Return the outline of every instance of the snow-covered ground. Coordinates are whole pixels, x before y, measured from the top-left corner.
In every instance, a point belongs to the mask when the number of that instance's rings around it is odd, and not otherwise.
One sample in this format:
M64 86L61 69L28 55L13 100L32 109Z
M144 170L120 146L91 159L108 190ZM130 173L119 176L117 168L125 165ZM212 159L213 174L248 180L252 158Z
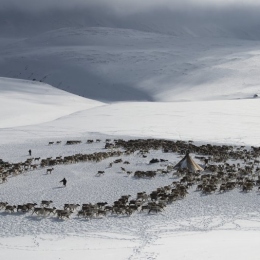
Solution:
M71 114L84 109L89 109L93 107L103 105L101 102L90 100L74 95L70 94L67 92L59 90L49 85L43 83L5 78L0 78L0 101L1 105L0 116L0 128L4 128L29 125L51 121L63 116Z
M164 103L152 102L132 102L108 104L90 109L85 110L60 118L56 120L38 125L12 128L2 129L0 135L2 142L22 142L29 140L49 137L58 139L73 136L98 136L98 133L116 136L125 136L148 137L165 138L179 140L191 140L207 142L227 143L241 145L260 145L259 133L260 123L259 117L260 105L260 99L244 99L242 100L202 101L192 102L168 102ZM37 117L38 111L34 109L35 117Z
M75 255L92 259L136 259L229 259L233 257L244 260L245 255L250 255L250 259L258 259L256 250L259 233L259 196L256 189L247 193L242 193L237 189L224 194L215 194L204 196L193 187L186 198L167 206L166 210L159 214L136 213L129 217L108 216L87 220L77 217L75 212L70 220L60 220L52 216L44 218L26 213L9 214L1 210L0 215L0 256L12 260L19 252L20 258L51 259L69 259ZM6 107L1 103L3 126L0 130L0 153L3 160L13 162L25 161L28 157L28 150L32 149L32 156L43 158L104 151L105 139L112 138L152 137L195 141L259 146L259 123L260 99L251 99L163 103L143 102L126 102L106 104L73 96L44 84L1 78L1 90L4 96L7 89L9 103L14 105ZM130 161L130 165L116 164L111 168L107 168L110 162L117 158L110 158L97 163L82 163L56 166L52 174L46 175L46 168L30 171L16 177L8 178L8 182L0 185L0 200L15 205L31 202L40 203L42 199L53 200L53 206L60 208L66 203L84 203L105 201L111 204L121 196L128 194L135 198L137 192L144 191L150 192L158 187L170 184L176 179L170 175L162 176L158 175L153 179L136 179L121 171L122 166L131 171L164 168L165 164L148 165L151 158L163 158L174 164L180 160L180 156L159 151L151 151L146 159L137 154L120 156L124 160ZM50 97L50 102L55 108L55 114L46 103L46 99L41 97L47 92ZM31 121L20 121L13 115L28 114ZM67 140L82 140L81 144L69 146L65 144ZM87 139L101 139L101 143L86 144ZM65 177L68 181L67 187L63 188L59 181ZM96 173L100 170L105 170L105 174L97 178ZM49 141L58 141L62 144L48 145ZM26 105L16 106L16 99ZM46 117L39 116L45 108Z
M77 17L65 12L61 18L56 12L39 18L42 24L34 25L32 21L37 20L34 14L16 28L11 25L19 25L19 16L12 17L1 9L0 22L1 33L0 40L0 159L11 162L20 162L28 159L28 150L32 149L32 156L41 158L63 156L81 153L104 152L105 139L158 138L173 140L192 140L195 144L208 143L253 146L260 146L260 105L259 68L260 60L258 28L238 26L236 30L210 23L192 24L192 20L188 23L169 23L168 16L153 20L143 17L142 13L126 17L122 26L112 12L102 19L89 11L90 17L83 12ZM91 259L151 259L177 259L181 260L200 259L258 259L258 245L260 226L259 193L256 188L246 193L237 189L221 194L203 195L193 187L186 198L172 203L162 212L157 214L135 213L131 216L120 216L112 215L85 220L73 214L70 219L60 220L53 216L41 217L27 213L8 213L0 209L0 258L5 259L69 259L76 257ZM109 158L96 163L90 162L55 166L52 174L46 174L46 168L29 171L15 177L10 177L6 183L0 184L0 200L15 205L31 202L39 203L43 200L52 200L55 207L62 208L64 203L94 203L102 201L111 204L121 196L128 194L135 198L137 192L150 192L158 187L170 184L177 179L171 175L158 175L152 179L137 179L122 172L121 166L130 171L141 170L154 170L167 167L165 163L149 164L151 158L164 158L174 165L182 158L178 155L159 151L150 151L146 158L137 153L119 156L124 160L130 161L130 165L114 164L112 168L108 168L109 163L118 157ZM66 140L82 140L81 144L65 146ZM100 143L86 144L87 139L101 139ZM68 181L67 187L63 188L59 180L65 177ZM98 177L96 173L103 170L105 174ZM47 145L58 140L61 144Z

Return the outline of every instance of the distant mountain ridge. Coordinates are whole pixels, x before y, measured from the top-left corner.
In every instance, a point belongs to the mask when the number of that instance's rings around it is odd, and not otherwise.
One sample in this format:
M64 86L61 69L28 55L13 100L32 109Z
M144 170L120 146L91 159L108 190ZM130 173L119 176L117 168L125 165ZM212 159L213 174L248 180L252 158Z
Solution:
M258 68L260 63L259 47L260 31L260 16L257 10L250 9L202 10L168 10L162 9L129 13L117 12L106 7L94 8L83 9L53 10L38 11L0 10L0 76L14 78L45 82L57 88L85 97L103 102L134 101L181 101L252 98L255 93L260 93Z

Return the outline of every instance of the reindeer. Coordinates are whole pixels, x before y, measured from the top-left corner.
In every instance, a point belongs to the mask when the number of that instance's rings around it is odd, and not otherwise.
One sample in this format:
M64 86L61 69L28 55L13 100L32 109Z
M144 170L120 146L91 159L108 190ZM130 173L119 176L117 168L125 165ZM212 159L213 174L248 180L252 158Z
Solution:
M54 202L51 200L50 201L42 200L41 205L41 206L45 206L49 207L50 204Z
M109 203L106 202L100 202L96 203L96 204L99 209L103 209L102 208Z
M5 208L8 204L8 202L0 202L0 209L1 209Z
M44 208L37 207L33 209L32 216L35 212L35 214L40 215L45 215L46 213L45 208Z
M81 205L78 204L64 204L64 210L68 210L73 211L78 207Z
M55 168L49 168L46 170L46 174L51 174L54 169Z
M20 209L20 211L25 212L29 211L29 207L28 209L27 205L23 204L25 205L17 205L17 209L16 207L17 213Z
M56 209L57 217L61 219L65 218L69 218L72 213L73 212L65 210L61 211L58 211L58 213Z
M104 175L105 172L103 171L97 171L99 172L95 175L98 176Z
M10 213L14 213L14 209L17 207L15 205L11 206L12 205L8 205L5 207L5 211L9 211Z
M45 213L48 213L49 216L51 213L54 215L56 210L56 207L50 208L48 208L44 207Z
M27 206L28 210L30 210L34 209L37 204L38 203L26 203L25 205Z
M3 183L7 182L7 176L4 176L0 178L2 182Z
M30 169L35 170L36 170L38 165L36 164L31 164L30 167Z

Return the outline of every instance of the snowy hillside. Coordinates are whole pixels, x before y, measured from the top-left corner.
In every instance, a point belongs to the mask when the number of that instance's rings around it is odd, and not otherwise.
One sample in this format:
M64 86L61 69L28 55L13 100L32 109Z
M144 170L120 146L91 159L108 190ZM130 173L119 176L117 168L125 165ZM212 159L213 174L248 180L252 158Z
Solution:
M67 27L46 32L27 37L11 39L2 37L2 47L0 51L0 76L5 77L42 81L69 92L89 98L105 102L124 101L180 101L234 99L251 97L255 94L260 92L258 67L260 63L259 48L259 41L254 41L250 39L240 39L214 35L202 37L186 34L180 36L151 32L144 32L139 30L103 27L89 27L85 28Z
M151 2L106 0L88 1L77 0L73 4L66 0L43 1L24 0L23 4L15 0L0 0L4 3L0 7L0 76L4 77L42 81L63 90L92 99L106 102L123 101L179 101L232 99L249 97L260 92L258 67L260 63L259 48L260 33L259 26L259 2L252 0L245 3L241 0L233 1L209 1L185 0L181 1L155 0Z
M36 124L51 121L63 116L85 109L89 109L103 104L100 102L82 98L64 91L62 91L43 83L5 78L0 78L0 101L2 109L0 111L0 128L6 128Z

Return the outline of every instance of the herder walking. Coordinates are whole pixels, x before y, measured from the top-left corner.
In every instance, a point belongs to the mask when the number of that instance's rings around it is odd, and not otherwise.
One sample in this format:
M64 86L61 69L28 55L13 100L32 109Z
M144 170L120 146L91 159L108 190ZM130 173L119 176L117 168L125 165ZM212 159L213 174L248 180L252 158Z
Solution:
M64 187L66 187L66 185L67 181L64 177L63 180L59 181L62 182Z

